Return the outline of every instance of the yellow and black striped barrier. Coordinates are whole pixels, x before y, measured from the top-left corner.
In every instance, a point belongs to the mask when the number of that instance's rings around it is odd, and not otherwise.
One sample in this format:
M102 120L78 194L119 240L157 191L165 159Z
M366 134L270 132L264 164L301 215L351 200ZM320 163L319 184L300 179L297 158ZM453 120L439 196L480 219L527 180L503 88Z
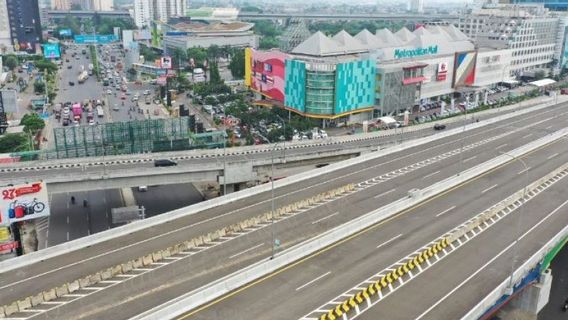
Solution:
M365 301L370 299L371 297L379 294L383 288L387 288L390 284L417 267L428 259L444 249L449 243L447 238L444 238L431 246L425 249L413 258L408 260L403 264L394 270L384 275L381 279L376 281L346 300L324 314L320 316L319 320L331 320L342 319L343 315L347 313Z

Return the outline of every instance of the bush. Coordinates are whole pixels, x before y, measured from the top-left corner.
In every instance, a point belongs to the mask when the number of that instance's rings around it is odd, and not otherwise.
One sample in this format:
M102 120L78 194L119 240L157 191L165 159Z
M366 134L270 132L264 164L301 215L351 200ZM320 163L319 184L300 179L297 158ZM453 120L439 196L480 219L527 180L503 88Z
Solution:
M0 137L0 153L5 153L16 152L27 151L29 148L29 138L25 134L19 133L8 133Z
M24 125L24 130L25 132L34 134L38 132L37 131L41 130L45 127L45 123L44 120L39 117L40 116L34 113L30 113L32 114L27 114L23 116L20 122L20 124Z

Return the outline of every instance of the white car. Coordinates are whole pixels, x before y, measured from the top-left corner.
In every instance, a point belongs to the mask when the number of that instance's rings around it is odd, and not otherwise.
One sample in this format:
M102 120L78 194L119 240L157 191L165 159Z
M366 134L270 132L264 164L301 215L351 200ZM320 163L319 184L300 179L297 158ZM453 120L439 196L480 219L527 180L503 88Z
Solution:
M89 120L89 125L95 125L95 121L92 119Z
M108 95L112 94L112 90L108 89L107 92L107 94L110 94Z

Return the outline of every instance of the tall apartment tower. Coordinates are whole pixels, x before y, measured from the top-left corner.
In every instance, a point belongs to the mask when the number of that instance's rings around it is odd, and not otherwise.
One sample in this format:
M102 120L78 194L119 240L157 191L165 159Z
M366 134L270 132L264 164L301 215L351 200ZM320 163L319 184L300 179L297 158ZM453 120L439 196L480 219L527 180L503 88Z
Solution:
M410 4L409 8L411 12L418 13L423 13L424 11L424 0L410 0Z
M51 8L54 10L70 10L71 6L71 4L70 0L51 0Z
M113 9L113 0L92 0L92 10L99 11L112 11Z
M184 16L186 9L186 2L183 0L135 0L134 5L134 16L135 24L140 28L148 26L152 20L159 20L165 22L167 22L169 18Z
M134 0L134 17L135 23L138 28L148 27L153 18L153 5L152 0Z

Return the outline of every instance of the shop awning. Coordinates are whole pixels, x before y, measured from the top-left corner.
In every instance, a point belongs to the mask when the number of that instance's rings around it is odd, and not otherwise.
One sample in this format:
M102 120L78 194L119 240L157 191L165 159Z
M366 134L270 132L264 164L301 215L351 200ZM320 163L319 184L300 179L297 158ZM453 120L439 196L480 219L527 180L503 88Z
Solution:
M421 76L418 77L410 78L403 79L403 84L406 85L418 83L422 82L427 79L425 78L427 77Z
M417 63L413 64L410 64L402 66L403 71L404 70L413 69L424 68L428 66L428 64L422 63Z
M543 79L531 82L528 84L538 87L543 87L556 83L556 81L551 79L545 78L547 79Z

